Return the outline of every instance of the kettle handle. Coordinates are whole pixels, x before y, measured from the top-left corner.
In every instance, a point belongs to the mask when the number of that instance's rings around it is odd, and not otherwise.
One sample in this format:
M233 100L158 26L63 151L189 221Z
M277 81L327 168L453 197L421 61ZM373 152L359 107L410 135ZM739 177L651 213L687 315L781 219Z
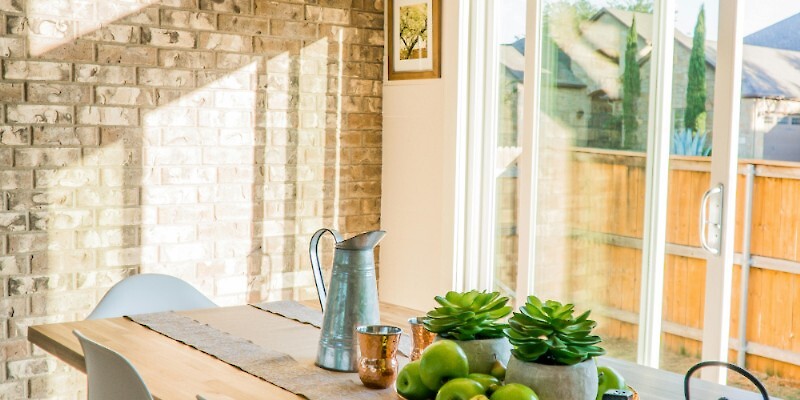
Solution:
M330 232L333 236L336 243L342 242L342 238L338 231L324 228L318 230L312 237L310 242L309 251L312 269L320 303L323 313L325 309L327 296L321 268L318 253L318 244L320 239L326 232Z

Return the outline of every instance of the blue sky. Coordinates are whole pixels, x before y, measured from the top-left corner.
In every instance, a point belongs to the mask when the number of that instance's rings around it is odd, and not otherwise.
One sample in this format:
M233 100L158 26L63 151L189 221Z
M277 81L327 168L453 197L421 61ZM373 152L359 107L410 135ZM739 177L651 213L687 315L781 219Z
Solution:
M744 31L745 35L752 33L781 20L800 12L800 0L746 0ZM701 3L706 5L707 40L716 40L718 25L719 0L715 1L695 0L676 0L676 29L691 35ZM525 25L525 13L520 11L525 8L526 0L503 0L499 4L500 8L498 18L502 22L499 34L501 43L508 43L524 35ZM600 0L589 0L598 6L603 6L608 1ZM724 5L725 0L721 0Z

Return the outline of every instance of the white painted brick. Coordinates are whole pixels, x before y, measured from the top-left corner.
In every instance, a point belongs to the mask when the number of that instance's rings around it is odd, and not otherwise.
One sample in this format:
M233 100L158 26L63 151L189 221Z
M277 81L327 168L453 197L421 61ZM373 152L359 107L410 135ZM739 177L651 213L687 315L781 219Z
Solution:
M121 105L131 105L150 106L155 105L155 98L153 89L145 89L134 87L108 87L100 86L95 89L95 100L98 104Z
M20 58L24 57L25 51L25 43L22 38L4 37L0 37L0 57L5 58Z
M151 147L145 149L144 158L144 165L149 166L167 166L178 165L201 164L201 149L197 148L161 147Z
M162 24L182 28L188 28L200 30L214 30L216 27L216 15L212 13L202 12L194 12L179 10L161 9L161 16Z
M91 64L78 64L75 66L77 82L113 84L126 85L135 84L136 80L136 72L135 67L99 65Z
M212 252L207 245L200 243L188 243L186 244L174 244L161 246L159 255L160 261L165 262L201 261L210 257Z
M65 81L70 79L70 63L64 63L37 61L10 61L8 60L3 63L4 68L3 77L7 79L32 80L42 80Z
M6 118L8 122L14 123L49 124L68 124L73 122L73 108L69 106L41 105L25 105L11 105L7 106Z
M170 29L148 28L142 28L142 42L153 46L166 47L189 48L194 48L197 40L195 33L187 31Z
M166 205L195 204L198 202L198 195L197 188L193 187L169 186L149 186L142 189L142 204L153 205Z
M31 219L31 226L33 230L69 229L73 229L89 227L93 224L93 213L88 210L82 210L75 209L71 210L59 210L32 212L30 217Z
M139 84L148 86L169 87L192 87L194 84L194 75L192 71L182 70L167 70L156 68L141 68L138 77Z
M73 168L61 168L57 169L39 169L35 171L35 188L55 188L57 187L72 188L82 187L88 185L95 185L99 183L98 174L94 169Z
M77 108L77 119L78 123L88 125L114 125L131 126L138 125L138 111L132 108L97 106L83 106Z

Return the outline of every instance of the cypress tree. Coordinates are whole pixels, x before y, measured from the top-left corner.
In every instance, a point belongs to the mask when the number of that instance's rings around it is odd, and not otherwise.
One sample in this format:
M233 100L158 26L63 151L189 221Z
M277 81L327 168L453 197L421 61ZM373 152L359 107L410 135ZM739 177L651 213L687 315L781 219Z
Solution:
M638 48L638 35L636 27L636 21L634 17L626 39L625 62L623 77L623 125L624 133L621 148L636 148L640 147L638 132L639 125L638 116L638 100L641 94L641 82L639 65L637 60Z
M705 19L704 6L701 6L694 31L693 42L689 63L687 88L686 97L686 107L684 117L684 123L686 128L701 134L705 132L706 128L706 111L705 107L707 94L706 81L705 42Z

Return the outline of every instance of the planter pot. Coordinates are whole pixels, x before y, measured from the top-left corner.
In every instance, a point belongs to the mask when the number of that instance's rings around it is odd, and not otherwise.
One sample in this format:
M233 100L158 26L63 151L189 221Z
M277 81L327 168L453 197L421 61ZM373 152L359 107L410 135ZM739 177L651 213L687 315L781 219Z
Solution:
M537 394L540 400L595 400L598 388L598 379L596 363L592 359L570 366L547 365L521 361L512 356L507 367L505 383L519 383L531 387Z
M454 340L464 351L467 356L471 373L481 373L488 374L496 359L500 361L505 365L508 364L511 353L511 346L506 337L492 339L481 339L464 341ZM443 340L437 335L436 341Z

